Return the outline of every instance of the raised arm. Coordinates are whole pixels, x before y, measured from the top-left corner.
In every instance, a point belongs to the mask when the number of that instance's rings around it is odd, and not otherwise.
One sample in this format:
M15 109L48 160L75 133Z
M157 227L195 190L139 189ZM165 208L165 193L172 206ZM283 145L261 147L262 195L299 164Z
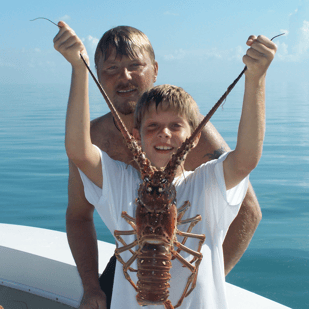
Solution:
M249 182L248 190L239 212L237 216L230 226L224 241L223 246L225 270L226 275L230 272L240 259L247 248L262 217L261 210L252 186ZM201 164L210 160L218 158L222 153L230 150L230 149L222 137L211 123L208 123L203 130L198 146L189 153L185 163L185 168L188 170L193 170ZM247 43L249 46L254 42L255 37L250 37ZM265 82L265 72L262 78ZM264 87L263 92L257 95L264 95Z
M266 73L269 66L274 57L276 50L276 45L266 37L262 36L256 37L251 35L246 44L250 46L243 60L247 67L245 74L245 91L241 118L238 131L237 144L235 149L226 159L223 164L224 174L227 190L235 186L251 172L257 165L260 159L262 153L265 130L265 83Z
M100 155L98 149L92 144L90 134L90 119L88 93L88 72L79 54L83 54L84 58L88 59L84 46L73 30L63 22L59 22L60 31L54 39L54 47L72 64L72 76L70 93L67 110L66 123L65 144L67 154L70 160L88 176L97 186L102 187L102 175Z
M79 309L106 309L106 296L101 290L98 278L98 258L97 239L93 219L93 215L94 207L85 199L83 185L79 173L76 166L73 161L80 165L81 170L83 159L79 155L84 156L86 152L79 152L80 143L76 149L74 143L78 138L75 134L82 135L82 143L89 143L88 135L90 139L89 125L90 127L88 100L88 74L82 61L79 54L82 53L84 58L88 59L85 49L82 43L71 28L63 22L59 22L60 31L54 39L54 47L72 64L72 81L68 106L68 114L66 128L66 145L68 156L72 158L69 163L69 179L68 194L69 198L66 219L66 224L68 241L82 281L84 292L83 298L80 305ZM100 185L100 178L97 183ZM82 115L78 115L79 111Z

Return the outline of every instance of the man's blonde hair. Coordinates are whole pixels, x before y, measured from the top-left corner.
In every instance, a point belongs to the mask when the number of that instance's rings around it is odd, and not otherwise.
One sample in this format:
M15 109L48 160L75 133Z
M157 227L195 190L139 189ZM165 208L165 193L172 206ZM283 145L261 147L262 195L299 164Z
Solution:
M137 104L134 117L134 127L139 131L141 127L141 123L146 111L148 111L151 105L155 104L157 110L159 106L164 110L171 110L175 111L186 118L191 128L192 133L196 129L199 124L199 110L197 105L193 98L185 91L180 87L165 84L154 87L144 93Z
M97 69L100 58L103 57L103 61L107 60L114 48L116 52L116 56L126 56L130 58L137 58L137 52L147 52L153 64L155 63L155 56L154 51L150 42L148 38L144 33L137 29L132 27L126 26L119 26L114 28L113 28L104 33L97 46L95 54L95 64Z

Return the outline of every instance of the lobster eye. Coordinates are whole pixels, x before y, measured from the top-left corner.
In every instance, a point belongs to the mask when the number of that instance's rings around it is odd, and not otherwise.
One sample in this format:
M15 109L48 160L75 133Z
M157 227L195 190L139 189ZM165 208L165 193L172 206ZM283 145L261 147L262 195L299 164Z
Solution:
M167 183L167 178L166 180L165 178L161 180L161 182L162 184Z
M145 177L144 180L145 182L149 182L149 178L147 177Z
M147 187L147 191L150 192L152 192L152 187Z

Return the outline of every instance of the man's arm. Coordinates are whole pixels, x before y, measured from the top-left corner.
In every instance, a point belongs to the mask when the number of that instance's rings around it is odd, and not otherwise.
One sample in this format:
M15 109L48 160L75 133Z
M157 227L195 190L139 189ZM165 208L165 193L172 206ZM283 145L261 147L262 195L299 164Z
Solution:
M226 277L228 274L238 262L244 253L248 246L258 225L262 218L262 213L257 199L251 184L250 182L247 193L239 211L237 216L231 224L226 235L223 245L224 258L225 272Z
M261 209L251 184L250 184L245 198L241 206L239 213L230 226L224 241L223 246L225 269L225 276L229 273L241 258L248 246L262 217ZM189 153L185 163L185 168L188 170L193 170L203 163L219 157L222 153L231 150L214 126L210 123L208 123L203 130L201 136L198 146L196 147Z
M106 297L99 284L98 275L98 257L97 238L93 220L94 207L87 201L84 195L83 185L77 169L73 163L69 161L69 166L70 170L69 177L68 194L69 198L66 216L66 224L68 241L76 264L81 278L84 290L84 294L79 309L106 309Z

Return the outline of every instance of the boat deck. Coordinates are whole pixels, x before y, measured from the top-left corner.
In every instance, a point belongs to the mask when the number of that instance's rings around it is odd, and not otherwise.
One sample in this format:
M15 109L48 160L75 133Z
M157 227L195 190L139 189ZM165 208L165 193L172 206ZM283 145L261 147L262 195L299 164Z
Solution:
M59 303L59 302L44 298L40 296L32 294L22 291L8 287L2 286L0 284L0 302L1 306L5 309L63 309L73 309L74 307Z

